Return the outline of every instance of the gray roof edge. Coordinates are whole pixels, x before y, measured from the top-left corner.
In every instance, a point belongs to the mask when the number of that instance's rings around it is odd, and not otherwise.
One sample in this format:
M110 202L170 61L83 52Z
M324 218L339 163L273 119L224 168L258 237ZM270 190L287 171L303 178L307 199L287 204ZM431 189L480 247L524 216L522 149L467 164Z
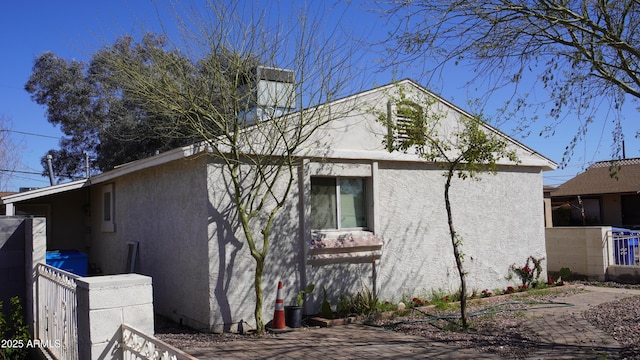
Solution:
M17 193L0 198L0 202L3 204L7 204L19 202L45 196L57 194L82 188L90 185L90 179L82 179L60 184L36 189L24 192Z

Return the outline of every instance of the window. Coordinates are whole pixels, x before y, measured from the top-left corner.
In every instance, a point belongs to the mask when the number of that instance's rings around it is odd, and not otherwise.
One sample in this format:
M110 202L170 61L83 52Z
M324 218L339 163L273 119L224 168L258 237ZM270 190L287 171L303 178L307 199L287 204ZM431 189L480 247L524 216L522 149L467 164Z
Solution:
M102 225L101 228L103 232L115 232L114 211L114 197L113 184L108 184L110 185L105 185L102 189L102 214L101 221Z
M363 228L367 226L366 205L366 192L365 179L359 178L345 178L311 177L311 223L313 229L336 229Z

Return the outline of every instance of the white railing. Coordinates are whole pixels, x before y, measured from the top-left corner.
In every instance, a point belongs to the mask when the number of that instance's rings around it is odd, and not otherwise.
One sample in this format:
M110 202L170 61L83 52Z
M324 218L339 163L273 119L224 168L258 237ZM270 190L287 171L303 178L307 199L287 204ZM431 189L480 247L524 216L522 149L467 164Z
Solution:
M56 359L78 360L77 312L76 280L79 276L41 263L37 267L37 337L44 346Z
M625 265L636 266L640 265L640 252L639 248L640 232L633 230L614 230L608 238L612 240L613 256L615 265Z
M138 360L142 359L147 360L196 360L198 359L152 336L146 334L126 324L122 324L122 340L121 347L124 360Z

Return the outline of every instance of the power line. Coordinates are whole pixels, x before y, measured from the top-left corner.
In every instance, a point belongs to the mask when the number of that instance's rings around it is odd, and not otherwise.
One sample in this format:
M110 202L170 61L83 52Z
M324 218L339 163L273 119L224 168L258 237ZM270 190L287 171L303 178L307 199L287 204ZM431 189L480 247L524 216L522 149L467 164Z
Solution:
M39 172L35 172L23 171L12 170L4 169L0 169L0 172L20 173L23 174L33 174L40 175L43 173Z
M26 135L42 137L56 139L61 139L61 137L52 136L48 135L38 134L20 131L7 129L0 129L0 132L10 132L22 134Z

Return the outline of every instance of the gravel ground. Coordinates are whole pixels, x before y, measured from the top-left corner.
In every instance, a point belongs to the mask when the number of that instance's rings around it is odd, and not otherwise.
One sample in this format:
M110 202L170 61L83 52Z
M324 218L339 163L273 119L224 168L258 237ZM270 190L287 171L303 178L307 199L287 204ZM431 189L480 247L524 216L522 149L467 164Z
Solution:
M426 312L428 316L414 310L410 316L377 321L376 325L408 334L422 336L431 340L446 342L460 348L473 348L480 352L496 354L504 358L519 359L531 354L537 343L537 336L529 332L522 325L527 308L547 306L563 306L562 298L581 290L574 288L557 288L560 290L542 295L519 294L509 297L500 296L487 298L469 303L469 331L463 333L451 320L447 319L447 315L459 316L459 308L448 311L440 311L430 310Z
M582 290L572 287L562 287L555 291L541 295L512 296L512 298L498 297L487 298L480 302L470 302L469 308L471 331L465 332L457 331L455 324L446 318L451 314L458 315L460 310L438 311L433 309L411 310L406 316L375 320L370 325L383 327L405 333L420 336L437 341L441 340L462 348L474 348L479 351L494 354L508 358L523 358L530 354L536 346L537 336L529 332L521 325L525 316L525 308L540 306L562 306L563 298ZM640 353L640 297L631 297L614 302L600 305L583 313L584 317L595 326L609 333L632 353ZM178 348L213 346L217 343L241 339L246 340L258 335L222 334L214 334L200 333L159 318L156 321L156 337ZM607 286L640 288L639 286L626 286L607 282ZM274 336L269 333L261 336Z

